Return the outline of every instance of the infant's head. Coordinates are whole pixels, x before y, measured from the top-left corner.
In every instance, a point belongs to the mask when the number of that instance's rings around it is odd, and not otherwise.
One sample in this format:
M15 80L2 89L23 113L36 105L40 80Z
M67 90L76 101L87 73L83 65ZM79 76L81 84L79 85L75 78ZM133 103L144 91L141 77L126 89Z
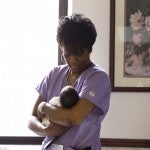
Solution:
M62 107L66 108L70 108L74 106L79 100L79 96L76 90L71 86L65 86L62 90L60 94L60 102L62 106Z

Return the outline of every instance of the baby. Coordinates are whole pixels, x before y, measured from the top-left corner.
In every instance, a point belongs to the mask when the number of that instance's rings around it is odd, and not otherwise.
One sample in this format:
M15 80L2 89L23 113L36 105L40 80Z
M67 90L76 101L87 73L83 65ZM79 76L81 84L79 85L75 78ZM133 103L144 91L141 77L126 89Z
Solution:
M57 106L58 106L69 109L70 108L74 106L79 100L79 96L76 90L71 86L66 86L61 90L60 95L59 97L55 97L50 100L50 104ZM48 117L43 117L42 120L42 124L46 126L47 126L51 123L50 122Z

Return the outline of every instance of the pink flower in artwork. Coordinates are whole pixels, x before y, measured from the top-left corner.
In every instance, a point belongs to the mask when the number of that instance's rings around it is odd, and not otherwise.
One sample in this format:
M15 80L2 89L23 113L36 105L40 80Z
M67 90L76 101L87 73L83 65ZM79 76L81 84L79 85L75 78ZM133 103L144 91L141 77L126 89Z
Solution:
M143 27L144 21L144 17L143 17L141 12L139 9L138 12L133 13L135 14L130 15L130 20L129 18L131 25L131 26L133 29L134 30L138 30L138 29Z
M142 38L141 40L142 35L140 33L136 33L135 35L134 33L132 39L134 44L140 46L141 46L141 44Z
M143 59L142 55L135 55L134 53L131 57L131 60L133 60L133 62L132 66L135 67L141 67L143 63Z

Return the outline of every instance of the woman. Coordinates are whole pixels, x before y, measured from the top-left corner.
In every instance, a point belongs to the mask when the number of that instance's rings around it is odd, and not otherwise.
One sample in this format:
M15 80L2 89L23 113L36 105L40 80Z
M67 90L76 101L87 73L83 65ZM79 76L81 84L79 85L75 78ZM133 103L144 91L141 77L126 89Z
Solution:
M39 135L46 136L42 144L42 149L52 150L56 148L60 149L69 150L85 149L96 150L101 150L100 137L100 133L101 123L105 116L109 108L110 93L111 93L109 77L108 76L103 69L90 60L90 55L94 44L96 39L97 33L94 25L91 20L85 17L81 14L74 14L69 17L65 16L60 19L58 28L57 33L57 40L61 50L63 60L66 64L55 67L42 81L37 88L39 95L33 109L32 117L29 121L29 128L34 132ZM79 102L75 106L70 109L59 108L59 107L50 105L48 101L54 97L59 95L62 88L67 85L70 85L74 87L78 93L80 97ZM41 115L45 115L49 117L51 121L58 125L55 126L51 125L46 127L42 125L41 120Z

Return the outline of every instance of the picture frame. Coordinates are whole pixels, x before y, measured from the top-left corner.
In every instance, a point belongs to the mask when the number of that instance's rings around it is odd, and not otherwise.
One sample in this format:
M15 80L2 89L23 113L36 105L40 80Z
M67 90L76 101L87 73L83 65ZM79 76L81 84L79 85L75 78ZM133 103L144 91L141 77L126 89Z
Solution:
M117 92L150 92L150 0L110 0L110 54L109 69L109 73L111 84L112 91Z

